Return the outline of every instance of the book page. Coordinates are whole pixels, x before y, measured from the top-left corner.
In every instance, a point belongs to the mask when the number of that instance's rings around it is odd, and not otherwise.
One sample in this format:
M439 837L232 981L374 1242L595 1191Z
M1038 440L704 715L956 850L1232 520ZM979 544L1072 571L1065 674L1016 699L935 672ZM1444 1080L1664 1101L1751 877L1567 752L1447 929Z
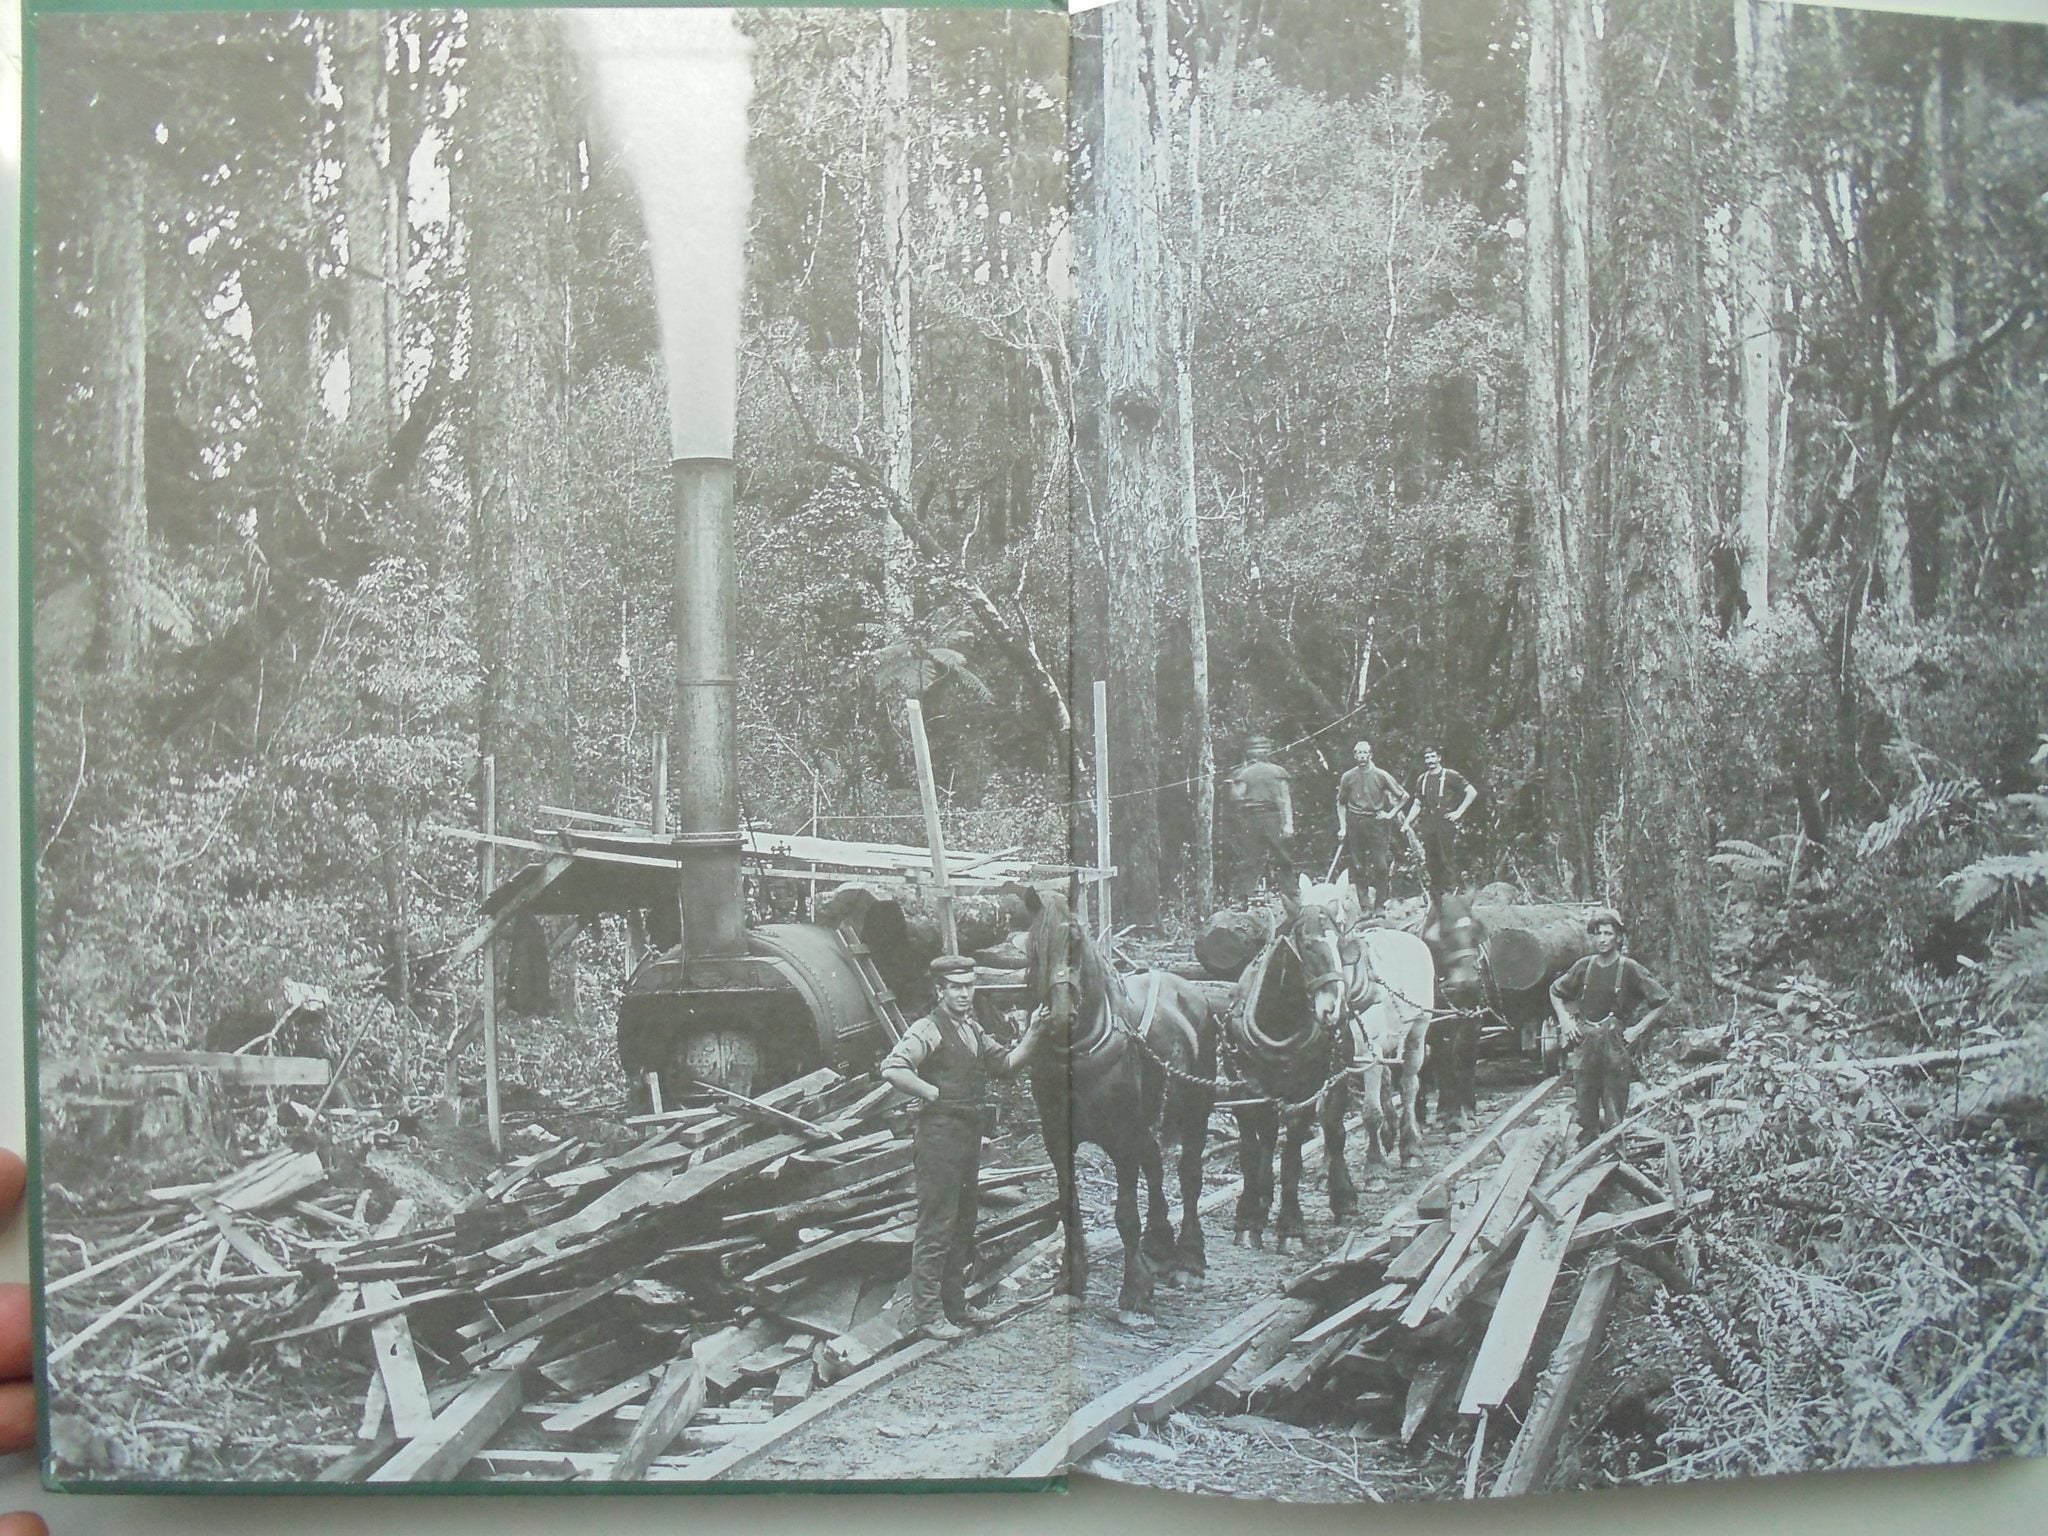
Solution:
M2041 30L1778 4L1273 5L1130 0L1076 17L1073 61L1079 270L1077 671L1106 680L1114 913L1093 935L1114 974L1094 995L1100 1051L1075 1069L1074 1095L1145 1106L1093 1122L1126 1253L1076 1317L1075 1471L1180 1492L1341 1503L1458 1498L2041 1453L2041 1131L2042 589L2030 559L2041 465L2040 242L2048 169Z
M1085 882L1070 866L1066 18L1050 9L42 13L31 18L36 849L34 1006L46 1477L65 1488L617 1482L778 1486L1046 1485L1061 1468L1032 1461L1066 1414L1069 1326L1050 1304L1059 1215L1033 1087L1063 1093L1063 1068L1021 1054L1023 890Z

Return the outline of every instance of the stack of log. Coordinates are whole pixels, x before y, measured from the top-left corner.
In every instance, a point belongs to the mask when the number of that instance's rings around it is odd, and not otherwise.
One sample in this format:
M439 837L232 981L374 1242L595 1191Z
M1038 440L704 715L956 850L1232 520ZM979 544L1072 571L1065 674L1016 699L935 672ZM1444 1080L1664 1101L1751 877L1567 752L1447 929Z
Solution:
M1555 1100L1562 1078L1550 1078L1523 1096L1374 1232L1357 1235L1287 1285L1291 1301L1263 1318L1212 1393L1223 1404L1310 1423L1351 1416L1412 1442L1427 1429L1466 1426L1471 1439L1466 1493L1475 1493L1489 1433L1511 1418L1515 1439L1490 1488L1495 1496L1536 1488L1550 1469L1589 1360L1599 1345L1624 1256L1681 1285L1684 1271L1658 1249L1709 1192L1687 1189L1669 1139L1641 1130L1641 1112L1575 1153L1571 1123ZM1698 1078L1691 1073L1653 1096L1660 1100Z
M196 1209L155 1251L217 1235L230 1254L205 1281L190 1274L207 1245L152 1282L152 1295L179 1281L255 1300L210 1354L223 1367L269 1357L368 1370L355 1442L303 1448L327 1481L404 1482L468 1477L638 1479L715 1477L795 1425L806 1410L938 1346L909 1344L907 1279L914 1214L910 1140L893 1122L894 1090L824 1069L752 1099L731 1095L627 1120L630 1143L565 1138L506 1165L476 1198L443 1221L426 1221L402 1198L371 1227L363 1198L349 1215L315 1207L327 1228L319 1245L245 1253L234 1229L237 1214L285 1206L324 1176L315 1154L279 1154L207 1188L157 1192ZM1057 1226L1054 1206L1027 1193L1048 1167L985 1170L973 1292L983 1304L1015 1298L1010 1270ZM52 1288L94 1280L104 1270L59 1279ZM91 1341L81 1333L59 1345L68 1352Z

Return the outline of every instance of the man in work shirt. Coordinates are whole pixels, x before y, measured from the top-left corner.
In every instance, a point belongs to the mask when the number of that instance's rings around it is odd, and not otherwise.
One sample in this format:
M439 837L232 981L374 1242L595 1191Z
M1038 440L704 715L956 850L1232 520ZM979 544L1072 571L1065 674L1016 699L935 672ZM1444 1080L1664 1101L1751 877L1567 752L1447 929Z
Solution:
M1670 994L1643 966L1621 954L1625 927L1618 912L1602 906L1588 915L1587 929L1596 953L1582 958L1551 984L1550 999L1565 1045L1580 1044L1574 1071L1580 1146L1586 1145L1623 1116L1634 1069L1625 1032L1636 1025L1650 1025L1670 1001Z
M917 1216L912 1248L911 1286L914 1322L929 1337L949 1341L992 1319L965 1302L965 1265L972 1251L977 1214L981 1141L990 1106L989 1076L1011 1076L1026 1063L1043 1030L1036 1013L1016 1046L1006 1048L982 1030L973 1015L974 961L959 955L941 955L930 966L936 1001L934 1011L913 1023L879 1067L882 1080L920 1102L913 1159Z
M1231 797L1238 810L1245 852L1244 894L1250 894L1262 876L1270 880L1276 890L1288 890L1296 874L1287 842L1294 834L1289 775L1285 769L1268 760L1274 747L1270 739L1262 735L1251 737L1246 744L1247 762L1231 773Z
M1337 811L1343 852L1364 910L1370 915L1390 893L1393 824L1409 800L1408 794L1393 776L1375 764L1371 744L1361 740L1353 745L1354 766L1340 778L1337 795Z
M1456 876L1456 827L1477 796L1477 791L1463 776L1443 766L1439 752L1432 747L1424 752L1424 772L1418 777L1403 825L1415 828L1422 844L1427 879L1433 896L1452 889Z

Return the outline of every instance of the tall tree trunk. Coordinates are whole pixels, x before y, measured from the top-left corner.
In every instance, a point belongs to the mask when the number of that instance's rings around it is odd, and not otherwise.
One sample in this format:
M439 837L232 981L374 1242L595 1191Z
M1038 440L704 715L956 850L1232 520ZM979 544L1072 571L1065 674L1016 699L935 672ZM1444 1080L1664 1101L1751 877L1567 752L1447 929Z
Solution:
M1528 454L1527 476L1536 572L1533 590L1545 816L1556 861L1568 885L1579 889L1590 867L1590 833L1583 811L1587 793L1581 724L1583 605L1576 512L1561 483L1559 422L1562 382L1559 352L1559 36L1557 0L1529 0L1528 72L1526 93L1527 139L1524 366Z
M147 599L150 567L145 454L145 361L148 324L145 237L144 169L138 157L117 150L109 159L90 227L90 289L87 301L94 333L85 374L95 398L94 430L79 439L95 463L88 481L101 499L94 654L98 669L118 679L133 679L142 666L148 643Z
M480 754L497 757L497 800L501 825L514 825L560 782L556 754L570 754L574 743L556 740L559 658L528 652L556 630L548 615L551 568L563 553L552 533L543 475L544 451L557 421L566 365L557 310L562 223L559 137L551 110L559 57L549 20L542 13L485 8L469 13L471 63L465 73L472 149L462 160L456 207L467 235L467 281L471 323L470 378L477 383L466 447L477 648L482 672L478 721Z
M1080 286L1089 307L1084 323L1101 391L1091 401L1099 478L1096 510L1104 567L1104 647L1111 716L1110 789L1119 797L1113 822L1120 916L1149 927L1160 914L1159 733L1155 701L1162 555L1159 489L1172 483L1174 449L1169 420L1156 174L1153 159L1156 81L1148 42L1151 8L1161 0L1137 0L1100 10L1099 125L1093 152L1092 235Z
M1742 590L1750 615L1760 618L1771 606L1770 562L1774 519L1774 398L1778 389L1779 366L1774 301L1774 150L1783 100L1785 16L1777 0L1735 0L1734 15L1739 90L1738 159L1746 182L1734 249L1738 435L1738 557Z
M1164 606L1167 634L1161 657L1161 699L1173 706L1161 723L1176 747L1163 760L1170 777L1187 781L1173 799L1186 807L1185 826L1174 840L1186 892L1197 912L1208 912L1214 903L1215 755L1209 720L1210 675L1207 607L1200 534L1193 373L1194 339L1202 292L1205 214L1202 177L1204 98L1209 82L1205 61L1197 58L1188 89L1185 251L1165 251L1169 302L1168 330L1175 395L1179 494L1167 529L1164 580L1169 599ZM1160 207L1170 207L1174 197L1169 128L1162 113L1155 121L1155 162ZM1166 79L1166 16L1162 5L1152 13L1153 79Z
M1412 90L1421 89L1424 85L1422 0L1404 0L1404 63L1402 81L1404 87Z
M1954 226L1951 194L1952 157L1948 121L1946 48L1938 43L1927 58L1928 80L1919 109L1926 234L1932 245L1932 344L1926 360L1930 367L1952 357L1958 351L1959 329L1954 253L1963 247ZM1933 611L1939 596L1944 526L1951 488L1943 487L1943 493L1921 496L1911 519L1908 580L1911 610L1924 614ZM1955 405L1956 379L1944 376L1937 385L1931 426L1940 431L1949 422Z
M1618 834L1618 891L1655 963L1693 987L1703 987L1708 969L1711 887L1707 877L1708 830L1703 799L1705 728L1700 702L1701 595L1698 555L1708 479L1702 175L1696 132L1697 103L1691 70L1665 68L1665 48L1688 49L1698 20L1689 5L1664 20L1663 0L1634 0L1635 15L1617 19L1617 30L1633 27L1632 78L1614 78L1612 134L1632 151L1614 164L1613 216L1602 285L1613 296L1616 366L1608 371L1600 414L1609 434L1606 482L1613 538L1613 629L1620 684L1612 725L1617 772L1612 811Z
M909 12L899 7L882 10L882 72L883 100L880 257L881 420L884 476L897 505L912 505L912 291L909 168ZM892 639L905 632L912 618L911 551L904 530L885 513L883 540L883 597L885 632Z
M348 249L344 284L349 386L345 439L347 467L358 475L370 473L383 458L398 417L397 372L400 284L403 272L405 167L393 154L389 83L385 67L387 16L381 11L342 11L334 18L336 71L342 95L339 131L340 191Z

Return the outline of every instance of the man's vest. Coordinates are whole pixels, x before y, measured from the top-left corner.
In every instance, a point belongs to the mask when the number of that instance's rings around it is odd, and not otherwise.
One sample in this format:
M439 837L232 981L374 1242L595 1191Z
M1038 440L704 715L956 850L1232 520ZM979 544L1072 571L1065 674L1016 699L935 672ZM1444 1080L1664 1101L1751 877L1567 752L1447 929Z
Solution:
M990 1077L976 1043L962 1042L957 1027L938 1013L932 1015L939 1041L922 1063L919 1074L937 1090L938 1099L925 1107L925 1114L942 1113L977 1116L987 1113L991 1103Z

